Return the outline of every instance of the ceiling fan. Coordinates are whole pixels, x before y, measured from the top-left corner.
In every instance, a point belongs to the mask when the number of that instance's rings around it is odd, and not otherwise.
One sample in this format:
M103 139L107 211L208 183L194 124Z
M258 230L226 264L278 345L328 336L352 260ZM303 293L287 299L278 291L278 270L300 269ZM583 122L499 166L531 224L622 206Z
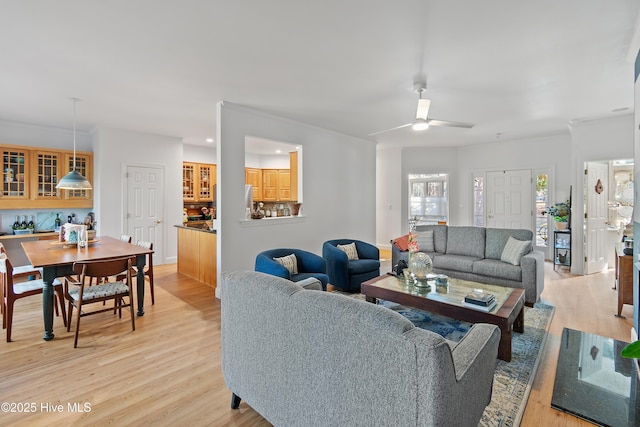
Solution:
M398 126L368 134L372 136L411 126L413 130L418 131L425 130L431 126L457 127L460 128L470 128L474 127L474 124L461 122L448 121L432 119L428 117L428 113L431 102L431 100L423 97L423 94L426 90L426 83L416 83L414 86L415 92L418 92L419 97L415 121Z

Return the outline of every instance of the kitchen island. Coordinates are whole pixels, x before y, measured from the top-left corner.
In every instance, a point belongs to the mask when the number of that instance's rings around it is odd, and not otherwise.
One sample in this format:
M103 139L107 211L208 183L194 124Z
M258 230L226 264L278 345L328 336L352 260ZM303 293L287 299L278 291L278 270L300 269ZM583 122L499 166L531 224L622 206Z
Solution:
M217 284L217 238L216 231L212 230L181 225L176 225L178 236L178 255L177 272L211 286L215 289Z

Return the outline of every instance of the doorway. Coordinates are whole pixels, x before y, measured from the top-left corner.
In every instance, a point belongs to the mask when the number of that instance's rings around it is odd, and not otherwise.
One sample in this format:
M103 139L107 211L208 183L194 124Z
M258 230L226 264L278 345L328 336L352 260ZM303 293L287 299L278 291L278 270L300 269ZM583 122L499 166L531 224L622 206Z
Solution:
M633 238L632 231L627 228L633 224L633 176L634 163L632 159L615 160L585 163L584 188L585 213L584 226L584 270L585 274L590 274L613 268L615 264L615 245L627 237Z
M123 222L125 233L131 236L134 243L140 240L153 243L154 253L153 258L154 264L162 264L164 250L163 243L162 213L164 208L164 168L156 166L146 166L126 165L126 194L123 194L125 218Z

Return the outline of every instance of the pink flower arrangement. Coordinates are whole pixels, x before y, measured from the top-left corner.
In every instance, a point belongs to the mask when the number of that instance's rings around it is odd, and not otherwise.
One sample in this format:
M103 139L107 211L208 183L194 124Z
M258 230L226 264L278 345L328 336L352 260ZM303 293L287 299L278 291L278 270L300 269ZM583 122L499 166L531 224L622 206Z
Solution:
M417 241L414 240L414 236L412 232L410 232L408 236L408 251L411 253L418 252L419 250L418 244Z

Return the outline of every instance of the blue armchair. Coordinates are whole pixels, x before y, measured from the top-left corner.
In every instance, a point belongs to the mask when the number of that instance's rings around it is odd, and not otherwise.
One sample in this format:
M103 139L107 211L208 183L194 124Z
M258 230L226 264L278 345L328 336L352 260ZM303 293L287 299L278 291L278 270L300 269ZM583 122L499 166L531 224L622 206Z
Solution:
M329 283L334 286L348 292L360 292L360 286L362 282L379 276L380 272L379 249L375 246L358 240L348 239L327 240L323 245L323 257L326 261L327 265L327 273L329 277ZM355 242L358 258L357 260L349 260L347 254L342 250L337 248L337 245L347 245Z
M255 263L255 271L261 272L280 277L296 282L311 277L318 279L322 285L322 289L326 291L326 286L329 281L329 278L326 273L326 261L321 257L313 253L299 249L279 248L261 252L257 255ZM298 274L291 274L287 268L273 259L287 256L292 254L296 255Z

